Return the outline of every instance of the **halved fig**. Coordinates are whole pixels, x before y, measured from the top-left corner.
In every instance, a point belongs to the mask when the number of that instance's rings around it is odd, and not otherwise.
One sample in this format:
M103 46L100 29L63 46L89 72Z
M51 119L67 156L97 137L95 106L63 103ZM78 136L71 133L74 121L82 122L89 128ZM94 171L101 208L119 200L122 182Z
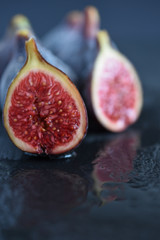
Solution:
M91 90L91 101L93 110L99 122L106 128L112 131L118 132L123 130L136 121L139 117L142 106L142 90L139 78L133 66L119 51L114 49L111 44L109 37L106 31L99 31L97 38L100 48L99 53L95 61L92 74L91 81L90 92Z
M14 79L9 87L4 106L4 124L9 136L17 147L24 151L34 153L61 154L73 149L79 144L85 135L87 127L87 116L85 107L82 99L78 91L74 85L65 74L55 67L49 64L42 56L37 48L35 40L36 39L30 38L26 43L27 60Z

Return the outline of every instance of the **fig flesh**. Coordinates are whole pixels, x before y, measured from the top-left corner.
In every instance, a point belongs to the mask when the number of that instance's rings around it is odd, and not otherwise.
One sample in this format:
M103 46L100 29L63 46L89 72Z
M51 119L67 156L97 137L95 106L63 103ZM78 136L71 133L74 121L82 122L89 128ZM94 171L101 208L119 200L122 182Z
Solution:
M49 64L41 55L38 49L34 38L30 38L26 43L27 59L23 67L19 69L18 73L14 79L9 77L11 84L8 90L4 107L4 124L9 136L17 147L24 151L32 153L61 154L73 149L79 144L85 135L87 127L87 116L85 107L82 99L78 91L72 82L69 80L68 76L55 67ZM20 59L26 59L23 52Z
M133 66L119 51L114 49L111 44L108 33L105 31L99 31L97 38L99 44L100 50L94 64L91 80L90 92L91 96L91 102L93 110L99 122L107 129L117 132L124 130L130 125L134 123L138 118L140 114L142 106L142 90L139 78Z

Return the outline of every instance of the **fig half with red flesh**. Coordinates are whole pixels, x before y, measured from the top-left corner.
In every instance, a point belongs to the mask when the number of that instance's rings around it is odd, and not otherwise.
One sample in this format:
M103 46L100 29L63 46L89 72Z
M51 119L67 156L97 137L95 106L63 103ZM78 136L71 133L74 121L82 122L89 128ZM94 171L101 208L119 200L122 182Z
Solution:
M24 151L32 153L61 154L73 149L79 144L85 135L87 127L87 116L85 107L82 99L78 91L74 85L65 74L58 69L49 64L41 55L38 50L34 39L30 38L26 43L27 59L26 63L14 79L9 87L4 107L4 125L11 139L17 147Z
M90 92L91 90L91 101L93 110L99 122L107 129L117 132L121 131L125 129L130 125L136 121L140 114L142 106L142 90L139 78L133 66L126 57L123 56L119 51L114 49L111 44L108 33L105 31L99 31L97 38L99 46L99 53L95 61L92 74Z

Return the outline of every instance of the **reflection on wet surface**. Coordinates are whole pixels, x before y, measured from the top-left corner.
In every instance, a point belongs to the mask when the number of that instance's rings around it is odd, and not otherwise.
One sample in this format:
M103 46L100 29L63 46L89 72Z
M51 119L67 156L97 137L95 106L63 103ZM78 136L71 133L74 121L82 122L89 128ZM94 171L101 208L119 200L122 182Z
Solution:
M147 236L149 229L153 229L157 231L155 219L159 219L159 213L157 210L160 206L160 194L159 190L160 178L160 145L157 144L149 147L141 147L141 134L137 131L130 131L122 134L94 135L89 135L81 146L75 151L78 153L71 158L55 160L44 157L37 157L26 155L16 148L9 140L1 126L2 129L0 137L1 147L0 176L0 239L10 239L14 236L18 239L52 239L53 235L57 239L83 239L87 231L88 233L86 239L97 239L97 235L104 239L106 235L113 236L118 224L120 234L125 234L131 239L137 238L138 233L145 230ZM130 236L131 231L137 231L137 235ZM98 233L93 234L94 227Z
M141 239L159 239L160 205L160 113L157 109L159 109L159 67L155 73L155 68L148 72L150 65L143 61L146 57L146 49L148 50L153 59L159 58L158 50L159 42L154 48L154 55L149 43L145 49L137 44L132 45L133 53L137 59L139 59L139 68L144 79L145 101L141 117L137 123L127 132L123 134L114 134L107 132L100 128L95 132L89 132L86 139L76 150L76 154L72 158L55 160L43 156L39 157L30 156L25 154L14 146L9 139L0 121L0 235L0 239L19 240L26 239L37 240L71 240L124 239L130 240ZM125 42L121 44L126 49L131 49L130 45ZM139 54L137 58L137 47Z
M23 203L25 207L21 213L20 220L26 225L32 226L32 224L36 223L41 222L43 216L43 221L51 219L52 220L56 220L58 216L65 215L73 208L80 205L86 200L88 190L86 181L78 175L73 173L66 173L68 172L53 169L51 170L49 169L45 170L33 169L23 171L21 170L14 175L13 176L11 185L13 189L19 188L24 199ZM33 210L32 214L27 214Z
M6 135L3 141L13 151L1 151L0 174L0 213L1 239L12 239L12 236L20 236L16 239L52 239L52 236L56 236L56 239L63 239L66 233L67 239L83 239L85 231L89 228L89 238L97 239L97 235L92 234L92 229L97 228L102 240L109 229L113 230L117 224L121 224L121 217L127 225L131 217L136 227L140 224L140 219L149 215L156 215L156 207L160 205L160 195L157 189L160 179L160 166L159 162L160 150L160 145L156 145L148 148L141 148L141 143L140 134L136 131L131 131L123 134L109 135L108 137L99 135L94 142L94 138L91 134L77 151L77 155L70 159L52 161L46 158L40 160L31 156L27 156L19 150L14 147L6 137ZM145 223L150 225L150 219ZM154 202L154 209L150 208ZM130 224L127 229L130 229ZM0 139L2 141L2 134ZM140 211L141 217L139 216Z
M109 142L106 143L103 149L99 151L98 156L92 163L94 164L92 175L94 182L94 190L98 196L99 196L103 203L111 201L122 197L121 193L123 190L121 183L128 182L130 178L129 174L133 171L133 161L136 156L136 151L139 146L139 135L135 133L131 133L129 134L124 134L117 137Z

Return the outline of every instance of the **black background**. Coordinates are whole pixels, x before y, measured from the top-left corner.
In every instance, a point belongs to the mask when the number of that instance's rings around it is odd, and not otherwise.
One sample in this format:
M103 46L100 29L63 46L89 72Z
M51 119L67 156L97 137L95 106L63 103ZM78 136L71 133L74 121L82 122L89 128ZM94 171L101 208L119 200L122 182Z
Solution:
M2 35L10 19L14 14L21 13L26 15L30 20L37 34L41 36L44 34L57 24L65 16L68 11L76 9L77 10L82 10L85 6L90 5L94 5L99 9L101 17L102 28L107 28L111 34L115 38L123 38L121 39L130 38L138 39L145 38L147 40L155 38L160 38L160 33L159 26L160 18L159 9L160 5L158 0L119 0L98 0L100 1L95 0L91 1L85 0L78 1L70 0L67 1L63 0L56 0L34 1L30 0L26 1L18 0L14 1L4 0L0 2L0 35Z

